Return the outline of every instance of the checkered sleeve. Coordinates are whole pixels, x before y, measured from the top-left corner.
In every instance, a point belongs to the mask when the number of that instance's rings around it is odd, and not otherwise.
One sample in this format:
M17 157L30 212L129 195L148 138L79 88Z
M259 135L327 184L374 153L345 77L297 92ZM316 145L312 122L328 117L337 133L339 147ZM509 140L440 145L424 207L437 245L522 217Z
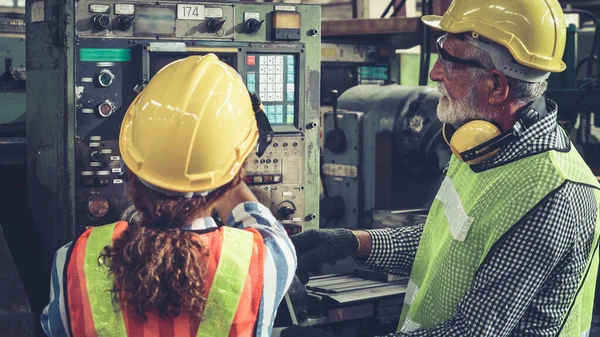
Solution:
M392 274L408 276L410 274L421 236L423 232L424 224L415 226L372 230L368 230L371 236L372 244L371 253L367 259L355 259L358 263L365 267L378 270L382 270Z
M476 336L545 337L556 336L578 289L579 283L588 263L593 243L593 236L598 211L593 191L590 187L572 183L566 183L554 193L548 196L528 216L511 228L492 248L478 270L469 289L458 305L456 315L441 326L427 330L423 329L408 333L393 333L387 337L414 336Z

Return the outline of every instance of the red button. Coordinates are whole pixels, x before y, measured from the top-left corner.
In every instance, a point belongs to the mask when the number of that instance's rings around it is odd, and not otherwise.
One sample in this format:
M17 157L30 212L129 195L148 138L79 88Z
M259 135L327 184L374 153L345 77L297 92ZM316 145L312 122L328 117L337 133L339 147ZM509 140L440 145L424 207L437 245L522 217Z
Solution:
M250 55L252 56L247 56L247 63L249 66L253 66L257 63L255 63L256 59L255 55Z

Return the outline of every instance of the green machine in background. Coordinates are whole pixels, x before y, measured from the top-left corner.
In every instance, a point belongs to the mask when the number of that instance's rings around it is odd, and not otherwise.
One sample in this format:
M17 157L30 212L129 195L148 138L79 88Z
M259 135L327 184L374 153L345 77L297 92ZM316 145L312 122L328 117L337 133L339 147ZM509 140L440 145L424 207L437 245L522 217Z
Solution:
M563 60L567 66L566 72L552 74L548 81L548 89L546 96L557 103L559 113L558 120L569 132L574 143L581 154L596 176L600 178L600 144L598 140L599 136L597 129L600 125L598 98L600 91L600 36L599 32L600 22L592 12L574 9L564 9L564 13L577 13L593 21L594 25L593 35L589 30L580 30L574 25L570 25L567 29L567 41ZM600 313L600 283L596 286L595 313ZM587 41L579 47L578 40L583 40Z
M22 165L25 160L25 112L26 108L25 77L25 11L21 8L0 8L0 137L0 166L9 166Z
M600 22L591 12L574 9L564 9L564 13L575 13L580 14L587 19L592 19L595 27L593 35L589 32L580 31L575 25L570 25L567 29L567 41L563 60L568 67L564 72L552 74L548 81L548 89L546 96L556 102L559 108L559 121L570 133L572 139L590 167L596 175L600 177L600 145L594 135L596 127L600 127L600 119L598 115L598 95L600 91L600 64L598 60L600 48L598 29ZM580 48L577 43L580 38L592 43L587 43Z
M37 226L50 253L88 227L105 224L120 220L135 221L137 213L124 194L126 178L118 146L118 137L122 119L129 105L157 71L172 61L191 55L215 54L239 71L249 89L261 97L274 130L272 143L260 159L251 154L247 163L247 182L262 203L270 207L277 218L290 228L317 228L319 221L319 153L320 7L313 5L252 4L235 2L171 1L152 2L131 0L115 1L102 0L92 1L28 0L27 35L27 105L28 187L29 203Z
M24 9L12 8L0 8L0 56L1 60L0 69L0 124L25 123L25 87L24 83L25 51L25 16Z

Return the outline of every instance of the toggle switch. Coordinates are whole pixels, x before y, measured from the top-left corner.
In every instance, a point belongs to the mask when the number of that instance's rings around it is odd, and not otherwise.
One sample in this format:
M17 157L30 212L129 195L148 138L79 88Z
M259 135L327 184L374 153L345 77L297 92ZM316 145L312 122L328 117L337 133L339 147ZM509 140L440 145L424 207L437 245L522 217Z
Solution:
M207 27L210 32L215 33L216 33L221 30L226 20L222 19L214 18L209 18L206 22Z
M250 18L249 20L245 21L245 29L247 33L253 35L257 33L261 28L265 20L260 21L254 18Z
M134 20L134 17L126 15L121 15L117 20L117 25L120 30L125 31L126 31L131 28L132 25Z

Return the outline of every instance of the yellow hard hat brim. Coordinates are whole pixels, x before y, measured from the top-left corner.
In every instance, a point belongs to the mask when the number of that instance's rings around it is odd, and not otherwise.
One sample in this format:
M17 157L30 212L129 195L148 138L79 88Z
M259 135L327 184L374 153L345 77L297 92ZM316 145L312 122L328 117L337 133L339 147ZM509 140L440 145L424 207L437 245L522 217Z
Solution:
M442 16L434 15L426 15L421 18L422 22L428 26L438 30L446 31L441 26L441 24Z
M484 27L480 27L480 29L475 29L474 22L468 23L457 23L455 18L449 16L443 26L442 23L443 17L438 15L426 15L421 18L421 20L424 24L437 30L452 34L460 34L475 31L482 36L491 40L507 48L511 53L517 62L525 66L544 71L555 72L563 72L566 68L566 64L561 60L552 65L547 64L543 67L535 63L541 60L535 57L535 61L521 57L522 51L516 53L514 52L516 45L511 45L511 41L513 40L513 35L499 31L490 26ZM452 22L452 24L448 24L448 22Z

